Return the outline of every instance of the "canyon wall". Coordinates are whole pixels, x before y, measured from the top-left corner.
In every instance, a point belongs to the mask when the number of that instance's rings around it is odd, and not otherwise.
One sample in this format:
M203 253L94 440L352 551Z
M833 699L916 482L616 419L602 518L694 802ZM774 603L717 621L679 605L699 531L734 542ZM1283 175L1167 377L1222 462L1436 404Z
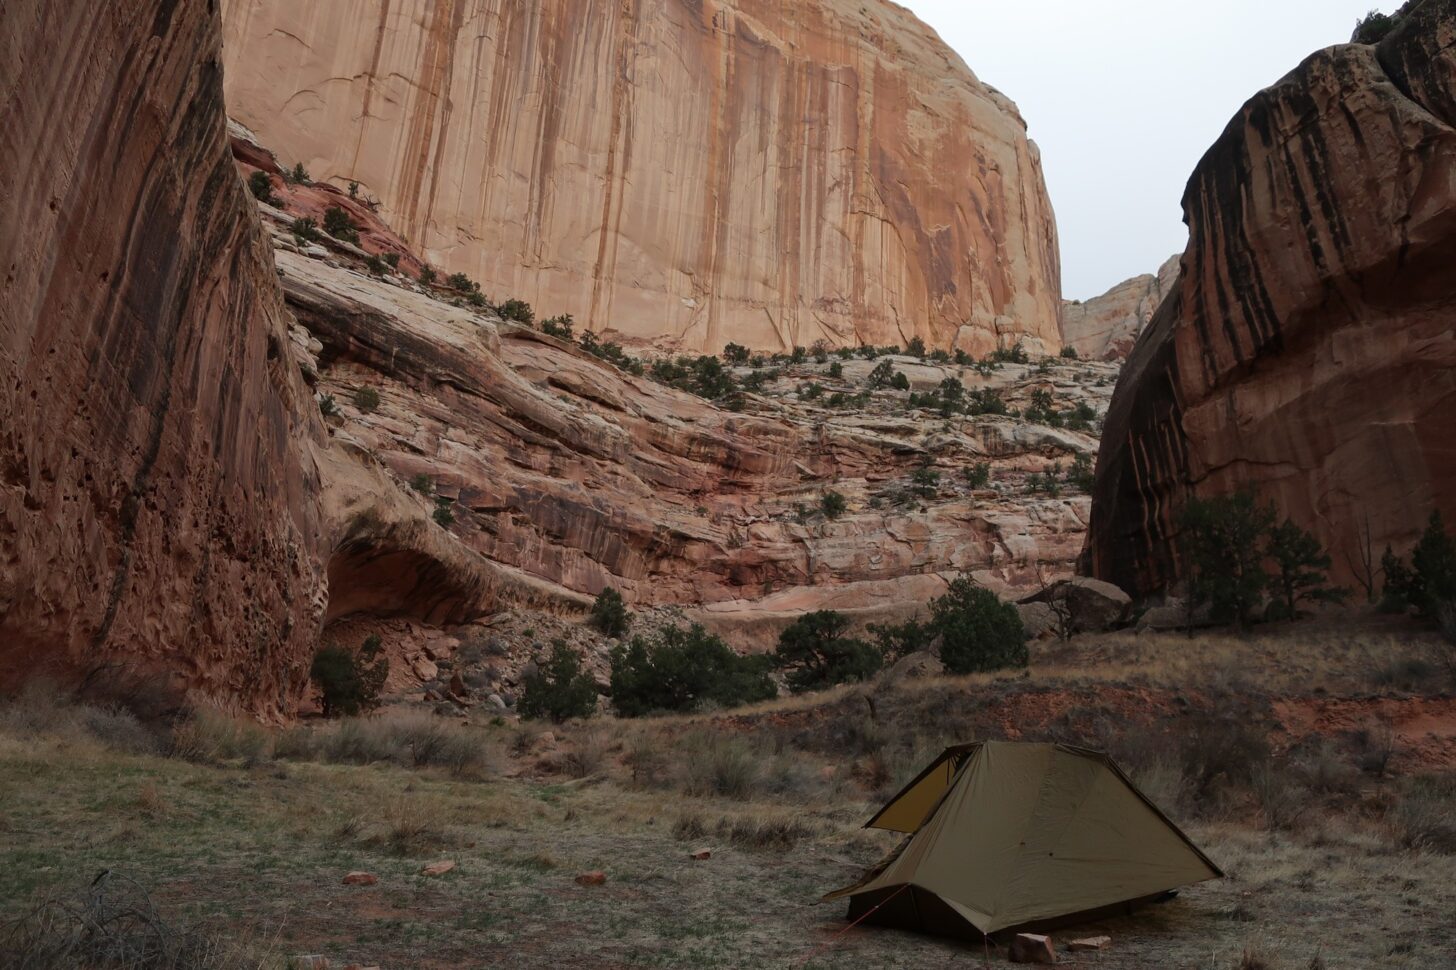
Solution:
M1086 301L1064 301L1062 308L1063 341L1085 359L1108 360L1126 359L1140 335L1178 279L1181 257L1175 255L1165 262L1155 274L1145 274L1123 282L1102 295Z
M883 0L736 0L557 0L504 4L491 0L371 0L298 3L288 0L223 0L228 110L288 163L302 162L316 180L358 181L396 230L437 267L478 279L490 298L525 298L543 315L566 313L615 339L717 353L728 341L773 351L799 345L906 344L911 337L978 355L1021 338L1033 352L1060 349L1058 246L1037 152L1013 103L976 79L959 58L909 12Z
M1181 278L1127 363L1104 428L1086 564L1093 574L1143 594L1163 588L1178 577L1176 516L1185 499L1249 487L1323 540L1334 556L1336 579L1353 585L1366 549L1408 548L1433 508L1456 514L1456 271L1456 2L1428 0L1413 7L1379 48L1350 44L1324 50L1248 102L1197 167L1182 204L1192 234Z
M0 690L36 673L112 685L130 675L167 674L181 691L236 702L257 714L277 713L302 690L323 609L317 470L308 453L308 438L321 431L316 408L290 356L273 260L227 149L216 6L201 0L136 0L123 5L66 0L6 0L0 20L0 538Z

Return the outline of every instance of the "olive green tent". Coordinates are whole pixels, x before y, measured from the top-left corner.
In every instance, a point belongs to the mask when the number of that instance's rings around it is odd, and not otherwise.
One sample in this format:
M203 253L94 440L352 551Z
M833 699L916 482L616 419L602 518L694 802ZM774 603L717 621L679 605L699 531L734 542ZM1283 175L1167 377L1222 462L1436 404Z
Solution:
M859 883L824 898L850 898L849 918L920 931L973 938L1009 930L1045 929L1119 913L1187 885L1224 875L1105 755L1065 745L989 742L949 748L879 812L866 826L905 833L911 837Z

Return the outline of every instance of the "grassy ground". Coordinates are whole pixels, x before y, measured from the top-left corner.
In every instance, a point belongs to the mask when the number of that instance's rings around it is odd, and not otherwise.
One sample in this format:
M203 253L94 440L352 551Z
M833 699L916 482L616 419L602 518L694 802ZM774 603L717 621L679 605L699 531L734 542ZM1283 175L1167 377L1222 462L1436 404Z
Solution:
M1216 705L1217 683L1180 684L1181 705L1163 692L1165 678L1204 678L1154 642L1111 638L1044 650L1032 678L968 678L850 689L729 714L560 728L450 727L444 733L479 757L425 756L420 723L273 734L205 718L159 745L122 716L21 704L0 712L0 921L15 921L46 895L75 892L104 869L133 876L172 919L250 940L266 967L307 952L379 967L931 967L1004 964L1004 953L874 928L844 932L842 905L817 903L822 893L851 882L893 845L891 837L859 829L877 799L903 781L946 733L984 736L1101 732L1227 873L1225 880L1191 888L1170 905L1059 937L1106 931L1115 943L1080 965L1125 968L1430 968L1456 965L1456 850L1450 843L1456 793L1448 775L1418 782L1431 765L1372 771L1351 733L1270 743L1255 773L1206 780L1199 771L1231 734L1207 739L1199 705ZM1451 708L1449 695L1378 684L1389 661L1379 646L1373 667L1322 644L1328 666L1306 693L1320 701L1351 699L1423 703L1427 719ZM1238 642L1216 648L1249 665L1272 645ZM1182 741L1172 748L1130 745L1151 725ZM1297 672L1264 677L1291 704ZM346 887L340 880L355 869L378 875L375 887ZM425 877L420 868L443 858L458 863L446 876ZM1094 655L1094 668L1141 667L1114 682L1084 665ZM604 870L605 886L580 887L576 875ZM1272 698L1255 691L1244 699L1267 714ZM705 846L713 858L693 861L688 853Z

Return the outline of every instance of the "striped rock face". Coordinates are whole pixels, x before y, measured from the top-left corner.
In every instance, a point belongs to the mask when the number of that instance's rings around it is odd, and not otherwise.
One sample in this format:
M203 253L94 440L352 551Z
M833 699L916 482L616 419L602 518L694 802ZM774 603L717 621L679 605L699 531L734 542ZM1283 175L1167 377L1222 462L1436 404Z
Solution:
M286 316L268 246L228 152L219 65L220 23L215 6L202 0L150 0L100 5L84 0L13 0L0 18L0 436L0 691L35 673L105 685L133 675L165 674L178 690L227 701L263 715L279 712L303 687L323 610L319 478L308 442L323 433L317 409L287 351Z
M1034 353L1059 350L1060 276L1055 224L1037 154L1014 103L981 82L933 32L897 5L881 0L630 0L556 0L504 4L465 0L361 0L349 3L224 0L227 102L231 114L290 164L301 160L315 179L355 180L382 204L379 212L439 269L471 275L494 299L522 298L544 315L567 314L616 339L680 350L717 352L730 342L768 351L799 345L907 344L911 338L976 354L1022 339Z
M1349 45L1322 50L1246 105L1197 167L1183 203L1191 235L1181 278L1128 360L1105 425L1086 560L1092 574L1140 594L1162 589L1178 578L1175 517L1189 495L1211 496L1249 487L1328 545L1337 580L1350 583L1366 548L1403 550L1413 542L1433 508L1456 514L1456 442L1449 431L1456 404L1456 7L1450 0L1425 0L1380 47Z

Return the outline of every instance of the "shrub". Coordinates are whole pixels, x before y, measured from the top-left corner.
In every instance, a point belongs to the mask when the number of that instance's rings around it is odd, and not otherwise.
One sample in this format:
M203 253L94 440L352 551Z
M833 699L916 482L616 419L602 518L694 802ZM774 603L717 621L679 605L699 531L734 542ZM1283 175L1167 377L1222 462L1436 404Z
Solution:
M911 338L905 351L910 355L923 360L927 354L927 349L923 339L918 336Z
M590 717L595 711L599 692L594 680L582 670L581 660L564 641L559 640L554 643L550 654L537 669L526 675L523 681L523 690L518 706L521 716L527 719L549 719L558 724L570 719Z
M843 365L836 360L828 369L827 373L830 378L835 379L839 379L843 377Z
M846 682L866 680L879 670L883 659L871 644L846 636L850 623L849 619L836 611L819 611L802 616L781 634L774 658L777 667L788 671L786 680L791 691L798 693L825 688Z
M992 353L991 360L995 363L1012 363L1025 364L1029 362L1029 358L1022 344L1018 342L1010 348L999 348Z
M1231 495L1206 499L1190 499L1180 516L1180 543L1188 569L1190 603L1210 605L1214 619L1242 629L1269 584L1269 578L1263 567L1265 537L1274 525L1274 508L1259 506L1250 492L1241 491Z
M357 655L335 645L325 646L315 655L310 671L310 678L316 688L323 715L327 718L342 715L352 716L378 707L380 692L388 675L389 661L382 654L380 637L372 635L366 639Z
M363 386L356 390L353 396L354 405L363 413L371 413L377 410L381 403L381 397L378 391L370 386Z
M512 298L497 307L497 313L504 319L514 321L530 327L534 321L534 311L529 304L521 300Z
M1066 345L1061 349L1060 354L1062 359L1077 360L1079 357L1077 350L1072 345Z
M723 359L735 365L743 365L748 363L750 358L750 352L746 347L733 343L729 343L724 348L722 355Z
M447 528L454 524L455 518L452 509L453 502L449 498L441 496L436 498L436 506L432 513L432 519L443 528Z
M197 763L218 763L227 761L240 760L247 764L255 764L267 759L271 751L271 738L267 730L254 721L230 717L216 711L204 708L194 711L172 728L171 751L173 756Z
M1423 535L1412 554L1411 564L1413 576L1410 582L1410 600L1427 618L1436 618L1443 608L1456 604L1456 541L1446 532L1440 512L1433 512Z
M291 232L297 239L303 242L316 242L321 238L316 221L310 217L298 217L291 223Z
M1284 523L1271 529L1268 535L1266 553L1277 569L1274 579L1275 590L1279 597L1274 615L1290 619L1297 618L1299 604L1304 601L1339 602L1345 598L1346 591L1326 586L1327 573L1331 565L1331 558L1323 549L1315 537L1287 519Z
M688 795L745 800L752 796L759 788L762 770L760 754L740 738L699 734L685 738L682 747L686 754L684 765L685 775L683 787Z
M977 462L965 468L963 472L969 486L973 489L983 489L990 484L992 470L990 462Z
M1009 413L1009 408L997 390L987 388L973 391L969 393L968 412L973 415L989 414L994 415L1004 415Z
M284 171L283 176L286 181L295 184L306 185L311 184L311 179L303 163L297 162L293 169Z
M933 498L938 494L941 474L930 466L926 465L916 469L911 474L912 492L923 498Z
M608 637L620 638L626 635L630 626L630 615L621 594L612 587L607 587L597 596L590 614L590 624Z
M338 206L330 206L325 210L323 225L324 231L339 240L355 244L359 243L358 228L344 209Z
M566 340L573 340L574 318L569 313L561 316L547 319L542 323L541 329L543 333Z
M611 654L611 693L613 705L622 717L637 717L660 711L683 712L695 710L705 704L733 707L769 699L778 693L769 675L770 659L762 656L740 657L719 638L708 634L702 626L695 624L685 630L677 626L663 628L652 640L636 637L629 646L618 646Z
M462 293L479 292L479 286L464 273L459 272L451 274L447 279L446 285L452 289Z
M1410 7L1412 3L1407 3L1391 16L1374 9L1358 20L1350 42L1370 45L1378 44L1391 34L1400 23L1400 19Z
M1091 493L1095 482L1095 474L1091 456L1087 454L1078 454L1074 459L1070 470L1067 475L1067 482L1084 492Z
M896 372L893 376L890 382L890 387L897 390L908 391L910 388L909 378L902 372Z
M397 269L401 258L399 253L390 251L383 254L382 261L392 269Z
M1387 546L1382 558L1381 572L1383 576L1383 586L1380 610L1387 613L1406 613L1412 605L1411 596L1414 577L1402 559L1394 553L1391 547Z
M389 266L382 257L372 254L366 257L365 261L365 265L370 274L376 276L384 276Z
M887 664L913 653L929 650L934 640L934 633L930 625L912 619L901 624L869 625L868 630L876 639L876 644Z
M251 174L248 182L248 186L251 193L258 201L274 206L279 205L280 200L273 194L273 184L270 175L263 171L256 171Z
M732 409L740 409L742 405L742 395L732 374L717 357L700 356L696 358L680 357L675 360L659 360L652 365L651 376L659 382L713 401L719 402Z
M339 409L336 400L332 395L325 394L319 400L319 405L321 413L324 417L330 417L339 414Z
M422 473L413 477L411 481L411 488L422 495L429 496L433 494L434 488L434 483L432 478L428 474Z
M843 495L833 490L824 494L820 500L820 511L830 520L836 520L846 511L847 501Z
M1398 839L1403 846L1410 849L1456 855L1456 816L1451 811L1451 805L1456 799L1456 775L1448 774L1443 776L1425 776L1414 779L1409 783L1393 814Z
M794 346L789 356L789 362L792 364L801 364L807 359L807 352L805 348L801 346Z
M931 601L932 632L941 638L941 659L947 670L957 674L992 671L1013 667L1027 667L1029 660L1025 630L1015 607L1002 602L992 591L975 585L971 579L963 576L952 582L946 594Z
M434 284L437 278L437 272L431 267L426 265L421 268L418 279L421 284L428 285Z
M871 372L868 378L868 386L872 389L880 389L890 385L897 374L891 361L881 361Z

